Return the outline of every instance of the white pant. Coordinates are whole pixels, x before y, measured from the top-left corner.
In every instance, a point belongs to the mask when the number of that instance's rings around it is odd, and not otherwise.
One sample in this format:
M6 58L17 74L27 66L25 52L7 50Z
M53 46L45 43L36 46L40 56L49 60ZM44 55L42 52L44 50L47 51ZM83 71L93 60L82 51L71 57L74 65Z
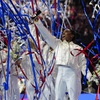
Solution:
M7 91L7 100L20 100L20 96L18 84L18 77L16 76L12 76L14 75L10 76L9 85L9 89Z
M59 66L58 69L58 74L56 80L55 95L55 100L64 100L65 92L68 91L68 93L70 100L78 100L78 96L80 95L81 91L81 80L77 75L75 71L76 70L71 69L70 67L64 66Z

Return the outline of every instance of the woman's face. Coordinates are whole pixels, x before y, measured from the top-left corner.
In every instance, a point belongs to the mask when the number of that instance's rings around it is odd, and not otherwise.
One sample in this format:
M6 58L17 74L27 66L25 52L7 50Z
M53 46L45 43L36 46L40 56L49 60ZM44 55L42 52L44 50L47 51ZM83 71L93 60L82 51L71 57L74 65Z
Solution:
M62 41L66 40L67 42L71 42L74 36L71 32L71 31L64 30L64 32L62 34L61 39Z

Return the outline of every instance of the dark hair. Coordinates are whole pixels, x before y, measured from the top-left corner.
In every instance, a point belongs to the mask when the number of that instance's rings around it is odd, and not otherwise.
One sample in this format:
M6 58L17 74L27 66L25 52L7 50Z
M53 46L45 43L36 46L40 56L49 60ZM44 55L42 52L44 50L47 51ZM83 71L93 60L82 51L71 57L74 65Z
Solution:
M71 29L64 29L62 33L67 32L69 32L75 36L75 32Z
M64 32L69 32L74 35L73 39L72 40L74 43L79 45L80 43L80 36L78 32L76 30L72 29L66 29L62 32L66 31Z

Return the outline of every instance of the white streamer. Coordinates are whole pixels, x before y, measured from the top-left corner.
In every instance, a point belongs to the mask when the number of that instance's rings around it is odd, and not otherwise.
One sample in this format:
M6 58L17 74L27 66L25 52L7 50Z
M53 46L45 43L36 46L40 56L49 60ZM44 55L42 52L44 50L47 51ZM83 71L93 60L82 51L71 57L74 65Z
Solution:
M90 0L92 1L88 4L93 5L95 2L96 4L94 6L93 8L95 9L93 9L92 18L95 18L95 16L98 12L100 9L100 0ZM96 2L97 2L98 3L96 3Z

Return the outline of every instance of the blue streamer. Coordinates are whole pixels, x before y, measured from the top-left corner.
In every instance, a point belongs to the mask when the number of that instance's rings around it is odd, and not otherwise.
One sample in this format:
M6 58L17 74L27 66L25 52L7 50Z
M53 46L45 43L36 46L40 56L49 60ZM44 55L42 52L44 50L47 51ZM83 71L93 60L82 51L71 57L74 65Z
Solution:
M58 22L59 25L58 26L57 36L55 37L59 38L60 36L60 30L61 26L60 17L60 12L59 12L61 9L60 4L60 0L58 0L58 5L57 10L58 8L57 16L59 24Z
M95 33L97 37L95 43L96 41L96 45L99 55L100 53L100 42L99 44L100 35L96 33ZM96 23L98 18L100 14L100 9L96 16L94 21L93 30L95 30Z
M45 0L41 0L41 3L42 1L45 5Z
M2 15L1 17L3 26L5 26L5 22L4 13L3 3L2 0L0 0L2 12L1 16Z
M56 18L55 20L54 15L52 15L52 21L51 19L52 23L51 27L52 31L52 35L56 36L55 30L56 28Z
M6 90L10 89L9 88L9 79L10 67L10 49L11 45L10 47L11 39L11 34L8 30L7 34L8 42L8 49L7 62L7 71L6 78L6 82L3 83L5 91Z
M83 8L83 10L85 15L88 20L91 27L93 30L93 26L86 12L86 8L84 4L84 1L82 0L81 1Z
M94 20L93 29L94 31L95 29L96 23L98 18L100 14L100 9L96 16ZM94 32L96 36L100 39L100 35L95 32Z
M35 87L36 85L36 91L38 91L38 86L36 76L35 67L35 63L34 65L32 54L30 52L29 56L31 60L32 69L34 77ZM29 39L28 42L28 51L31 52L31 49Z

